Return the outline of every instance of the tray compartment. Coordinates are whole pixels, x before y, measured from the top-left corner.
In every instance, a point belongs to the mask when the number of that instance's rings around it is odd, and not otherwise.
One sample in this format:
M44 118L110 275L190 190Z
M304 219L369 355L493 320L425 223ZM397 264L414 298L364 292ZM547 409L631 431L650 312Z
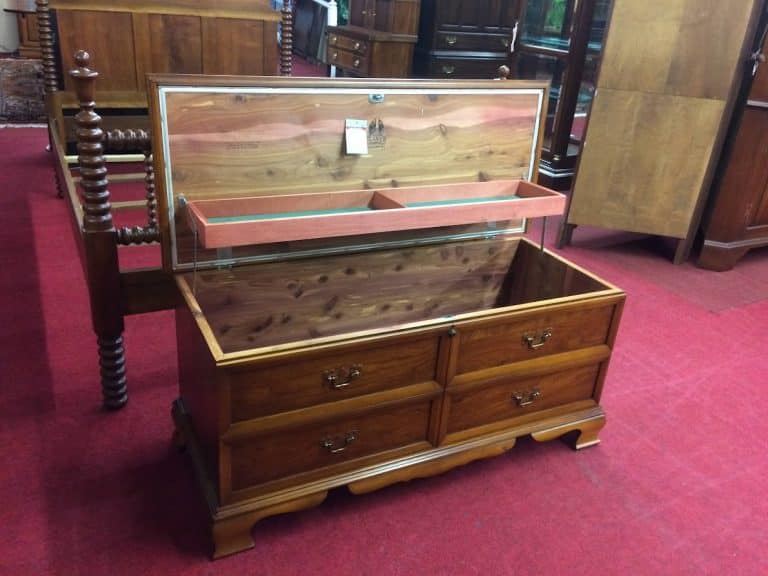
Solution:
M388 232L520 219L533 216L560 215L564 209L565 196L537 185L518 180L497 180L495 181L327 193L249 197L195 201L189 203L190 214L201 244L206 249L220 248L277 242Z

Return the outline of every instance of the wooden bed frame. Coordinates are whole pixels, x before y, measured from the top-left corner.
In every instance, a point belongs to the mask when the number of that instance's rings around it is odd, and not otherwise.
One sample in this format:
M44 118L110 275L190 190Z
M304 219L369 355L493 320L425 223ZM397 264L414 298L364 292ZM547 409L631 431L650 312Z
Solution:
M50 145L59 195L70 201L80 256L89 289L92 322L97 338L104 407L120 409L128 400L123 333L125 316L174 308L179 298L173 278L158 268L122 270L118 253L125 247L156 243L159 235L144 75L154 72L267 75L291 75L293 13L291 2L285 2L281 13L270 9L268 0L217 0L211 8L196 0L131 1L36 0L43 67ZM146 183L146 200L110 203L107 163L137 163L137 169L126 174L116 174L114 181ZM127 227L114 226L113 211L147 207L146 225ZM99 115L95 111L95 84L99 74L89 68L92 57L80 48L93 49L93 59L106 73L99 85ZM277 45L278 23L283 31L279 51ZM104 31L108 28L112 33L107 41ZM235 48L243 45L247 48L240 53ZM68 76L59 72L74 69Z

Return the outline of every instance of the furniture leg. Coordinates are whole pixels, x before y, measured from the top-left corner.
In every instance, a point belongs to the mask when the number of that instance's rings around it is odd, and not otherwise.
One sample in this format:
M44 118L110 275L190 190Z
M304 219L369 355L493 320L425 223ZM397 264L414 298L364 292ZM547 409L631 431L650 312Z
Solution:
M573 231L577 225L566 223L568 222L563 221L560 226L557 241L557 248L562 248L567 245L571 245Z
M81 170L81 184L84 193L82 234L85 257L85 269L89 291L92 323L98 339L103 399L104 406L109 409L118 409L127 403L127 392L123 338L123 315L121 301L121 287L117 248L117 234L112 219L105 158L103 154L104 133L101 128L101 118L95 112L94 92L97 73L88 68L90 57L87 52L80 51L74 56L79 67L71 72L80 106L80 112L76 115L78 160Z
M542 442L551 440L558 437L562 437L570 432L578 431L579 433L574 441L569 441L569 437L563 438L569 442L574 449L578 450L592 446L599 443L598 434L605 424L605 417L601 409L594 415L572 423L537 432L534 432L530 435L537 441Z
M120 409L127 401L127 384L125 364L125 354L122 334L115 337L98 337L98 347L101 381L104 406L109 409Z

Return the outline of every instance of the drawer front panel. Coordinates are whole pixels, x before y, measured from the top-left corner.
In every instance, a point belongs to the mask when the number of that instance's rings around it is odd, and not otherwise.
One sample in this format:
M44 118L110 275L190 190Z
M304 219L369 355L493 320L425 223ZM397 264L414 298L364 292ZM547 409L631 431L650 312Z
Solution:
M439 339L433 334L419 339L399 340L391 344L366 347L362 349L349 349L336 352L327 352L318 356L290 359L273 366L250 369L233 369L230 373L231 418L234 423L266 415L340 400L361 395L436 380Z
M510 37L506 35L476 34L467 34L448 32L439 32L437 35L435 49L442 50L471 51L504 53L509 49Z
M352 52L358 55L364 55L368 53L369 46L367 41L348 37L334 33L328 35L328 50L331 54L331 50L337 48L346 51Z
M502 64L506 64L506 58L479 59L453 58L430 58L429 65L428 76L434 78L467 78L490 79L498 76L498 69Z
M456 367L456 375L511 363L606 343L614 311L613 304L600 307L559 311L541 311L509 319L500 318L496 321L459 330L460 338Z
M451 433L521 416L525 414L591 398L599 375L599 365L576 368L540 377L518 380L510 380L501 384L471 390L465 393L451 394L450 399L447 433Z
M362 74L368 74L369 64L367 55L362 55L332 47L328 47L328 63L334 65Z
M240 490L282 478L318 469L329 468L329 474L340 472L348 462L352 468L356 459L414 444L426 442L430 417L431 399L388 408L327 423L251 437L234 443L231 447L232 490Z

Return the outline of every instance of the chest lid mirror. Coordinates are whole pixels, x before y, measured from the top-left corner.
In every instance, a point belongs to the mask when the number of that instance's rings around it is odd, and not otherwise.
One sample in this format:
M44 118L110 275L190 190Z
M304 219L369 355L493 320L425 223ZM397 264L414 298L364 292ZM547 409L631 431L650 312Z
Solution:
M547 86L538 82L498 81L390 81L230 77L156 76L150 78L150 104L155 145L155 169L161 207L164 261L167 269L187 269L308 254L520 232L520 218L563 213L564 196L530 183L537 171Z

